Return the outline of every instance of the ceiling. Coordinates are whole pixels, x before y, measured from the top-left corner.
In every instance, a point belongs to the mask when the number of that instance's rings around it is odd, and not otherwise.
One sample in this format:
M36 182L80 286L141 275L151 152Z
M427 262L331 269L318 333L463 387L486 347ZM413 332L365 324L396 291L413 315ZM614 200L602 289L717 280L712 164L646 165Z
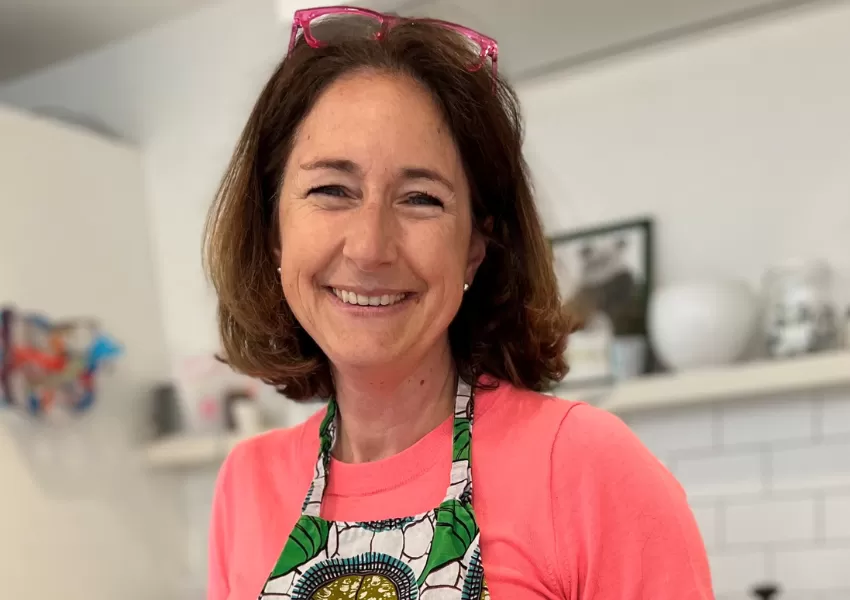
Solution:
M210 0L0 0L0 81L7 80L81 53L88 51L143 30L192 10L208 2Z
M617 54L633 48L678 37L720 25L804 4L837 0L366 0L358 3L383 8L394 5L402 15L434 17L463 23L497 39L500 45L500 68L515 80ZM0 82L13 78L138 32L197 8L211 0L0 0ZM334 1L306 0L303 4L330 4ZM275 0L288 6L301 0Z
M402 14L438 18L462 23L495 38L499 43L499 69L511 74L513 80L526 79L551 70L560 69L622 53L632 49L688 35L727 24L760 17L778 11L813 3L819 0L410 0L399 9Z

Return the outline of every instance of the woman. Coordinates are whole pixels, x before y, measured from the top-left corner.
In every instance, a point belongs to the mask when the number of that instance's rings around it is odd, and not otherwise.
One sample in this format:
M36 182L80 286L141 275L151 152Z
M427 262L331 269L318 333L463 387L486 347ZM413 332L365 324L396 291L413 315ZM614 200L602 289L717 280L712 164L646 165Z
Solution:
M570 325L560 303L550 257L535 209L522 154L519 109L513 92L496 73L497 43L482 35L445 22L405 21L366 11L338 7L296 12L290 51L264 89L248 121L209 218L206 240L206 264L219 296L219 320L226 360L237 370L264 379L292 399L329 398L327 408L300 426L263 435L236 446L221 469L214 498L210 548L209 599L316 598L497 599L548 598L621 600L712 597L705 552L681 488L618 419L599 410L537 393L566 374L563 352Z

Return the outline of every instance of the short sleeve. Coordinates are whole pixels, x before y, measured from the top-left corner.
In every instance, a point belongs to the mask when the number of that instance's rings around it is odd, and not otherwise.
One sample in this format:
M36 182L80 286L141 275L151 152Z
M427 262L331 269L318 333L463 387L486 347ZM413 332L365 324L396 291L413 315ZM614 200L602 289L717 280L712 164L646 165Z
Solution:
M676 598L680 600L709 600L714 599L705 547L683 489L662 463L650 453L629 428L616 416L591 406L581 404L574 407L563 420L553 448L552 499L554 512L556 560L565 597L575 600L655 600L659 598Z

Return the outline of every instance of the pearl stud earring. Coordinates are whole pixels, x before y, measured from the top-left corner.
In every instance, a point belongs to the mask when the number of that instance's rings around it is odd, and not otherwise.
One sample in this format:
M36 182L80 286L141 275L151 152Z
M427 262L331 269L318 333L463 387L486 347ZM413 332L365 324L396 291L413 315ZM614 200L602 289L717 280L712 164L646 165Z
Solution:
M469 288L470 287L468 283L464 283L463 287L463 291L466 292Z

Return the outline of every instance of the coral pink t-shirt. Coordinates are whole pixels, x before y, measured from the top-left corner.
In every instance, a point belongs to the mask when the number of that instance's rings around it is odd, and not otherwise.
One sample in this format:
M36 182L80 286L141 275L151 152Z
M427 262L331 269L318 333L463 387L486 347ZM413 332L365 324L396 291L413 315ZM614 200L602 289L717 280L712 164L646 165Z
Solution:
M502 382L496 390L476 392L472 445L473 503L481 534L481 551L488 584L493 600L557 599L584 600L711 600L713 596L704 546L683 491L673 477L617 417L594 407L521 390ZM209 600L256 600L299 515L318 454L318 430L323 410L300 426L268 433L239 444L223 463L215 489L209 547ZM378 520L418 514L434 508L443 500L448 485L452 445L451 417L411 447L388 459L359 465L331 461L329 483L322 506L322 517L331 520Z

